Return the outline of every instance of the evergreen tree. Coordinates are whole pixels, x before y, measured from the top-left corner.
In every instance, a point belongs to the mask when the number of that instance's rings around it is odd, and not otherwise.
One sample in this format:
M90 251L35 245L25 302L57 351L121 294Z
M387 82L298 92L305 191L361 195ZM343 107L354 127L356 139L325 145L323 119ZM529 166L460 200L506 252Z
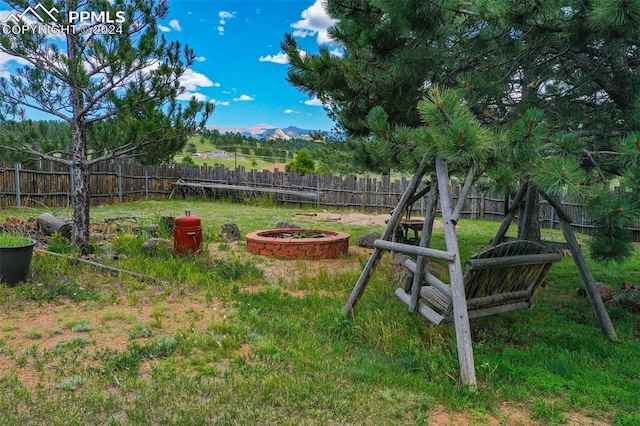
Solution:
M62 35L62 40L36 32L0 35L0 52L20 59L22 64L12 76L0 78L0 103L5 121L18 116L24 107L37 109L67 123L70 127L72 147L69 157L52 155L35 139L11 148L42 158L62 163L72 168L73 182L72 202L73 212L72 240L84 255L89 252L89 167L95 163L120 156L171 150L177 145L183 148L186 137L203 126L213 107L194 99L184 106L175 99L184 91L178 80L195 59L193 51L175 42L170 43L159 35L157 21L167 16L168 8L166 1L144 0L78 0L50 1L39 2L49 10L57 10L57 25L70 25L68 12L104 12L113 17L122 12L124 20L109 35L91 29L97 26L91 23L84 31L69 31ZM103 144L92 154L88 145L89 135L97 123L109 121L117 131L110 140L100 138ZM35 1L18 0L6 2L19 12L36 5Z
M308 174L314 172L316 167L315 161L312 156L310 152L306 148L302 148L296 155L293 161L285 165L285 171L288 173L293 170L302 175Z
M436 85L461 88L465 106L485 125L495 126L499 138L486 163L490 170L489 178L505 189L524 179L551 196L566 190L585 200L599 235L593 241L592 252L602 259L620 259L631 250L622 228L638 216L638 186L640 146L637 142L640 125L640 52L637 45L640 34L640 7L633 1L523 0L480 0L464 4L445 0L435 2L380 0L328 0L328 12L339 21L329 33L344 50L344 57L332 56L325 47L316 55L301 55L292 36L287 36L283 44L290 59L289 82L323 101L338 124L352 137L349 142L359 162L372 170L411 170L421 152L421 123L417 120L420 100ZM626 185L622 199L609 191L612 177Z

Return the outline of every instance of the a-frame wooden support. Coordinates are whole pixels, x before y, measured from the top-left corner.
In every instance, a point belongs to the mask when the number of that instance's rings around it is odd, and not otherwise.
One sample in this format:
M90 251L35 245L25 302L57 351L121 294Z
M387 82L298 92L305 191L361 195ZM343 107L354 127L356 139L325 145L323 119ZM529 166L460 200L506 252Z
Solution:
M556 200L553 196L537 189L532 185L525 181L518 190L492 243L493 247L502 242L513 220L521 202L525 198L525 206L519 238L526 239L528 235L528 228L531 223L531 217L535 199L539 194L548 201L555 211L567 244L582 280L586 291L603 333L609 339L614 340L616 336L615 330L599 293L594 279L589 269L585 258L571 225L571 218L564 210L561 203Z
M431 318L435 313L426 311L419 303L421 280L426 279L429 284L450 295L453 307L453 318L456 334L461 382L472 387L476 387L476 379L463 273L456 230L456 225L469 192L476 170L470 171L456 206L453 205L449 183L449 174L446 161L438 155L435 162L437 182L431 183L422 235L419 246L396 243L391 241L402 216L407 208L416 198L416 191L428 168L428 158L424 157L393 213L382 236L374 244L375 249L364 268L342 311L345 316L351 312L362 295L373 271L380 259L384 249L417 256L413 272L414 276L409 297L403 290L400 296L408 305L411 312L419 312L435 323L439 323L439 318ZM530 223L531 208L538 192L549 201L559 217L563 232L592 304L604 333L610 339L615 339L615 332L570 224L570 219L556 200L525 182L520 186L492 244L497 245L503 240L521 202L526 197L524 219ZM438 196L439 194L446 248L446 251L429 248L435 215ZM448 261L450 284L446 285L423 269L429 258L433 258ZM529 232L526 227L519 237L526 238Z
M448 261L453 308L461 379L462 383L474 387L476 383L470 328L464 288L463 273L455 227L465 199L473 180L474 170L470 172L457 205L453 205L449 183L449 175L446 162L438 155L436 165L437 190L433 182L431 189L420 246L416 246L397 243L391 241L400 218L414 195L428 167L427 156L423 159L417 171L394 211L381 238L375 242L375 249L359 278L342 312L346 314L350 313L363 293L371 274L382 254L382 250L392 250L404 253L417 255L419 260L416 265L418 269L414 275L414 280L409 310L415 312L418 308L419 288L420 284L419 277L423 276L424 265L429 257ZM434 221L436 196L439 192L446 246L446 251L437 250L428 247Z

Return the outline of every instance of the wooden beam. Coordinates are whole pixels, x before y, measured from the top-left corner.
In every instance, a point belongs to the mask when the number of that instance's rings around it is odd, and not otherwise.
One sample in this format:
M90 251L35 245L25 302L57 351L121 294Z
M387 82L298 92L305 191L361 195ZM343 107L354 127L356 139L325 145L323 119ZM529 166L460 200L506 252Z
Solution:
M428 284L433 286L437 288L450 298L452 297L451 289L449 285L443 282L435 276L427 271L423 271L422 277ZM403 263L404 266L415 275L417 271L416 264L412 259L405 259Z
M497 245L501 243L505 236L514 218L517 207L520 203L525 195L528 184L526 181L521 184L515 196L511 206L509 206L507 211L497 232L494 238L491 243L492 247Z
M555 210L558 217L563 232L572 254L573 259L581 276L590 301L603 332L608 339L612 340L616 340L616 334L601 297L599 293L594 279L589 269L574 232L571 226L571 220L569 216L563 209L561 204L553 197L540 190L541 195L548 201Z
M429 165L429 157L425 155L422 160L410 182L398 203L381 237L384 240L391 240L409 199L413 196ZM352 311L365 289L371 274L382 256L383 250L379 248L375 248L363 270L350 295L342 310L342 314L346 315Z
M458 356L460 367L460 375L462 383L472 388L476 387L476 379L470 328L463 278L463 273L460 258L455 223L452 219L453 209L449 183L449 175L446 161L438 154L436 160L436 171L439 190L446 246L449 252L458 254L453 261L449 263L449 271L452 293L453 316L456 333Z
M520 255L488 258L476 259L471 259L466 262L468 266L467 270L499 268L538 264L543 264L557 262L562 260L562 255L558 253L541 253L543 254Z
M465 202L467 198L472 187L473 181L475 177L476 169L474 165L469 171L458 200L455 208L452 214L452 220L456 223L458 222Z
M456 253L412 245L392 242L381 239L374 240L374 246L381 249L393 251L397 251L402 253L423 256L429 257L441 260L445 260L451 262L457 257Z
M438 187L436 182L431 182L424 223L423 224L422 233L419 246L426 248L430 246L430 242L433 231L433 225L435 217L437 204ZM422 278L426 263L428 262L428 257L420 255L418 255L416 261L416 266L414 272L413 280L411 288L411 302L409 306L412 313L417 311Z
M436 325L440 325L444 320L445 318L432 309L425 305L420 303L418 307L417 312L418 313L431 322ZM401 301L408 305L411 304L410 297L402 288L397 288L394 293Z
M535 202L537 198L538 194L537 190L530 183L527 187L524 210L521 219L520 230L519 235L519 239L524 240L529 240L531 230L531 226L533 219L535 213L534 210L536 204Z

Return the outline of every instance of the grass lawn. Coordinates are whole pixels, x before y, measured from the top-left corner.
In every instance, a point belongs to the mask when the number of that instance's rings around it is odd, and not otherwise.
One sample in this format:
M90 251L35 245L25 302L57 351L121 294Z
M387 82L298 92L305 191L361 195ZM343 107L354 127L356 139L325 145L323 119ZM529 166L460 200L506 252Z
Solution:
M420 317L409 314L393 294L396 284L388 254L382 259L352 316L342 317L340 312L371 251L355 247L358 236L383 226L346 224L339 221L318 222L293 208L189 200L171 200L94 207L91 220L135 216L137 224L158 223L160 216L178 216L186 210L202 218L205 253L177 258L165 250L143 255L141 247L146 238L125 232L94 239L96 261L149 276L154 280L140 280L124 274L110 275L99 269L40 253L35 254L27 283L0 289L0 425L47 424L51 425L88 424L245 424L324 425L328 424L537 425L640 425L640 315L614 306L607 307L619 339L608 342L603 336L588 301L576 296L582 282L570 256L555 265L534 308L471 321L478 388L475 392L459 385L454 326L435 327ZM220 226L229 220L237 223L243 235L285 221L314 228L340 230L351 234L350 254L343 259L322 261L280 261L246 254L243 243L222 243L216 235ZM463 220L457 227L463 259L484 248L500 224L493 222ZM595 278L618 289L624 280L640 285L640 261L637 256L624 266L589 263ZM1 221L10 216L34 217L46 210L0 210ZM62 238L52 238L49 249L63 253L69 246ZM560 239L558 231L542 231L547 238ZM443 236L436 232L434 246L443 247ZM68 210L53 210L57 216L70 217Z

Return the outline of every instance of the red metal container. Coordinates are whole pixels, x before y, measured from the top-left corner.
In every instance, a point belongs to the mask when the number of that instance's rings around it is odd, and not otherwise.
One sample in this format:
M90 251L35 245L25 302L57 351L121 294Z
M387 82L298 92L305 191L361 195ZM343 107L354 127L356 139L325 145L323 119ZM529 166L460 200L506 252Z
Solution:
M183 255L189 253L199 252L202 241L202 232L201 219L196 216L192 216L188 210L184 215L175 218L174 225L174 250L176 254Z

